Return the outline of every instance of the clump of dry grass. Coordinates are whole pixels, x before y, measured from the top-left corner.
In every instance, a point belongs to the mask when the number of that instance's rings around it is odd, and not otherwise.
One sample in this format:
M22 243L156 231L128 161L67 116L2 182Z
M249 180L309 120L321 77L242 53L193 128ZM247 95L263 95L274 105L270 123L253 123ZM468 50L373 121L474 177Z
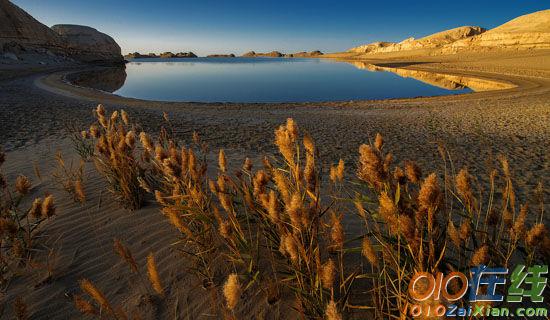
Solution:
M83 136L92 140L95 144L95 150L92 157L98 170L105 178L108 183L110 192L121 205L126 208L132 210L138 209L142 206L144 199L145 191L140 185L140 181L145 178L145 174L146 169L141 159L141 155L136 148L135 142L136 138L136 129L129 124L128 115L121 116L118 111L115 111L108 117L103 106L99 105L95 111L97 123L90 126L90 128L82 133ZM145 152L148 156L154 150L146 149Z
M31 251L35 243L36 233L40 225L54 215L56 211L53 196L47 195L43 198L36 198L28 208L22 208L22 203L31 191L32 185L31 181L25 176L19 175L11 186L4 175L0 170L0 282L4 283L22 267L31 260ZM6 159L6 155L0 150L0 168Z
M391 155L383 152L379 146L362 145L360 149L360 159L357 177L365 183L365 189L355 190L357 199L375 198L377 202L366 201L357 206L357 215L363 219L366 230L362 251L376 275L372 278L366 274L360 278L371 278L376 316L393 315L404 315L409 301L407 289L411 276L417 271L436 272L462 271L466 273L471 265L509 266L513 257L529 263L537 256L537 247L531 245L535 238L540 243L548 237L544 228L538 223L529 228L526 221L528 215L527 206L522 206L518 213L509 165L505 158L501 158L502 167L500 201L496 200L498 177L497 171L491 172L489 193L485 195L480 187L476 188L476 179L464 168L454 175L431 173L423 179L420 167L411 161L405 162L404 168L394 165L387 159L394 159ZM534 221L540 223L542 216Z
M103 292L88 279L82 279L79 283L82 291L90 297L92 301L86 299L80 294L73 295L73 301L76 308L81 314L95 316L101 319L105 318L105 314L114 319L128 319L128 314L132 315L131 319L141 319L139 310L133 309L135 306L114 306ZM142 275L139 269L138 264L130 250L118 239L114 239L113 250L130 268L131 272L138 275L145 289L144 293L150 298L156 293L157 297L163 297L165 293L158 270L156 261L152 252L146 257L146 276ZM148 279L150 284L149 288L143 279ZM151 292L150 288L154 289Z
M58 152L55 157L57 165L56 169L52 175L54 182L58 184L60 188L70 194L75 202L84 203L86 200L83 184L84 176L84 162L82 159L77 167L74 166L72 161L67 165L61 152Z
M80 130L75 123L70 123L65 126L65 130L73 145L74 149L83 161L87 161L91 160L94 154L94 145L90 138L90 133L87 131Z
M161 190L155 191L155 197L169 220L183 235L184 251L195 259L194 271L208 283L214 282L216 258L225 255L244 280L243 290L260 290L263 279L278 277L281 283L296 296L302 314L307 317L320 317L324 314L326 305L331 297L345 299L350 280L335 276L342 274L343 249L345 237L340 223L341 215L333 211L330 217L324 215L328 208L321 205L319 170L316 163L316 150L313 140L306 133L302 141L296 125L290 118L286 124L275 131L275 141L282 157L273 159L275 166L266 158L263 168L253 172L250 160L246 160L241 169L234 177L228 174L228 164L223 149L218 154L218 170L217 179L211 180L206 176L206 162L199 162L192 148L177 148L175 142L169 140L166 148L156 146L157 156L151 160L163 177ZM343 161L335 170L336 177L341 181L343 174ZM232 310L236 305L228 300L228 308ZM329 257L334 256L338 263Z

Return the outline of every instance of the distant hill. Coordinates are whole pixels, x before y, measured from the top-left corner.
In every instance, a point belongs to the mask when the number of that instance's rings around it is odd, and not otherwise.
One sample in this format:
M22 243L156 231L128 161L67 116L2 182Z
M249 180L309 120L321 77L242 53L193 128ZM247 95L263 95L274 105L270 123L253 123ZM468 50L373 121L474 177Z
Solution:
M483 50L501 48L524 49L545 49L550 48L550 10L544 10L518 17L502 25L488 31L480 35L458 41L444 48L443 52L452 52L464 49Z
M347 52L369 54L395 52L405 52L415 50L430 49L430 54L440 54L453 53L462 50L484 50L507 49L539 49L550 48L550 10L545 10L521 16L493 29L487 31L480 27L465 26L433 34L429 36L418 39L410 38L398 43L386 42L376 42L349 49Z
M462 39L483 33L487 30L480 27L472 26L464 26L444 31L433 34L419 39L409 38L398 43L386 42L377 42L349 49L350 52L363 53L378 53L402 51L421 49L425 49L438 48L456 41Z

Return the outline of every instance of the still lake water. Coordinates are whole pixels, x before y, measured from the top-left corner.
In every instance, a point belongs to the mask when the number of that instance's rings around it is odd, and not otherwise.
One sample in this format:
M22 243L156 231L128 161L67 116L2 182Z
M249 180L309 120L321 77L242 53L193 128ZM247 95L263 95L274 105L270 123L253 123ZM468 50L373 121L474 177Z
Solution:
M134 60L126 65L126 78L123 85L113 93L122 96L150 100L173 101L220 102L286 102L331 101L396 98L445 95L472 92L467 87L458 86L452 90L432 85L410 78L403 78L391 72L365 70L345 62L320 59L249 58L145 59Z

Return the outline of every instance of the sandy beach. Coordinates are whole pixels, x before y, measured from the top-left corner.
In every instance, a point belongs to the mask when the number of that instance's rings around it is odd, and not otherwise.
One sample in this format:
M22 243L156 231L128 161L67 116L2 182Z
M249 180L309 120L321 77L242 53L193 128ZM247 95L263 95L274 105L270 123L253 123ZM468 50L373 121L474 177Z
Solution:
M53 184L54 156L57 150L76 162L77 156L67 136L65 126L69 124L85 129L94 119L91 111L101 102L109 110L123 109L149 132L158 132L163 112L168 113L178 138L189 141L194 130L208 143L214 159L218 148L224 148L233 167L238 167L246 155L255 159L274 152L273 131L290 116L315 139L325 167L341 158L345 160L349 175L353 174L359 145L371 141L376 133L382 133L386 142L385 148L392 151L397 162L414 158L427 172L442 167L437 144L447 147L456 168L467 166L474 175L486 177L500 153L507 156L512 170L518 178L515 182L522 190L532 190L539 182L550 186L550 51L536 50L403 58L355 60L367 64L498 80L517 85L511 89L442 97L367 101L286 104L221 104L152 102L119 97L85 88L75 87L61 81L65 75L76 70L44 70L29 74L17 74L0 82L0 139L8 153L4 170L12 181L19 172L33 178L32 195L54 192L59 214L39 231L43 240L38 249L37 257L45 257L53 249L53 277L45 278L43 269L29 269L30 277L17 278L11 283L6 302L23 295L33 319L81 318L70 297L78 291L78 279L88 278L108 293L111 303L138 308L147 319L174 318L176 312L192 319L216 318L215 310L211 310L211 300L198 298L211 295L210 289L204 289L178 271L181 258L170 246L177 234L161 215L157 205L150 203L134 213L119 209L104 190L105 184L90 164L85 165L87 203L80 207ZM127 268L111 250L114 236L128 243L138 261L143 261L150 251L155 252L161 275L172 291L167 295L175 298L160 303L146 294L136 277L125 275ZM278 310L258 307L249 296L241 310L258 318L279 318ZM523 201L531 195L519 193L518 200ZM35 177L35 163L42 178Z

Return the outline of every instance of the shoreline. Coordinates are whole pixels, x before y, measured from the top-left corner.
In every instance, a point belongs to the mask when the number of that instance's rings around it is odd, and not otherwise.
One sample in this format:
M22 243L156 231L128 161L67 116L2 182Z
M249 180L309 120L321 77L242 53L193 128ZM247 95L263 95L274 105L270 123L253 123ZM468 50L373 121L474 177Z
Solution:
M424 72L438 75L468 78L502 85L505 88L482 91L475 91L470 93L452 94L436 96L424 96L401 98L373 99L339 100L296 102L215 102L150 100L121 96L111 93L70 83L66 78L71 75L77 73L98 70L98 67L86 67L55 72L51 74L41 74L34 80L34 84L41 89L68 97L97 101L104 103L124 104L136 106L165 105L169 106L178 105L219 105L232 106L239 105L304 106L316 105L335 106L343 104L356 103L360 104L386 102L384 101L400 102L424 100L434 100L451 99L464 96L476 95L472 98L479 98L480 93L497 92L504 93L503 90L519 90L524 91L533 87L533 81L527 77L509 76L496 73L476 72L465 70L456 70L451 68L423 67L413 63L385 61L363 60L354 61L330 58L330 59L347 63L358 62L369 64L382 70L392 68L400 70Z
M395 67L497 80L515 84L515 88L445 96L359 101L292 103L221 103L159 102L120 97L95 90L66 84L61 80L64 74L80 71L84 67L71 67L66 70L52 69L1 82L0 107L5 125L0 132L6 151L30 147L44 140L66 137L66 123L84 129L93 121L90 110L102 102L108 110L124 109L139 121L142 126L152 132L158 132L162 119L162 112L168 113L179 137L187 142L194 130L199 132L214 150L222 148L251 156L273 153L274 147L271 141L273 130L291 116L320 143L325 146L319 150L324 159L333 163L341 157L349 164L355 163L359 144L368 143L378 131L390 140L389 144L401 161L416 158L424 164L437 164L441 160L437 155L437 144L445 144L450 148L458 165L468 165L478 172L486 170L485 160L500 154L509 155L521 170L530 170L532 174L550 182L547 172L550 168L550 128L547 124L550 120L550 50L532 52L502 53L480 54L476 56L426 57L419 64L406 59L366 61L385 67ZM528 70L531 65L536 65L538 72Z

